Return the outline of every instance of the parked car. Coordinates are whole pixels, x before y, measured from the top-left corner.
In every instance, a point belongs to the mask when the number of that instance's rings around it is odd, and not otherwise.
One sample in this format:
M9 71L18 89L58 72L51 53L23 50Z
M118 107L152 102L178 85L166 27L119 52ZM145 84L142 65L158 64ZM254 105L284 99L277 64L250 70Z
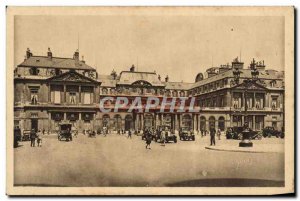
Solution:
M263 136L264 137L269 137L276 136L277 138L282 137L280 138L284 138L284 133L275 129L276 128L272 127L268 126L270 127L266 127L262 130Z
M171 132L170 126L158 126L155 137L155 141L157 142L161 140L161 133L163 130L167 130L166 132L166 136L165 140L167 143L173 141L175 143L177 143L177 137L174 132Z
M188 127L181 127L179 131L179 136L180 140L190 140L195 141L195 136L193 131Z
M24 130L23 133L22 137L22 141L30 141L30 136L31 130Z
M19 141L21 141L22 135L21 137L21 132L20 128L16 127L14 129L14 148L18 147Z
M60 125L59 123L58 139L60 142L63 138L64 139L67 141L72 141L72 134L71 127L72 129L72 124L68 123L61 123Z
M243 135L242 132L244 131L244 127L229 127L226 132L226 139L236 139L241 140L243 139ZM249 128L250 135L249 138L252 139L258 139L258 140L262 139L262 134Z
M145 128L142 135L142 140L146 140L146 131L149 130L150 130L152 136L152 140L155 140L156 139L156 135L154 130L152 129L154 128L149 127L145 127Z

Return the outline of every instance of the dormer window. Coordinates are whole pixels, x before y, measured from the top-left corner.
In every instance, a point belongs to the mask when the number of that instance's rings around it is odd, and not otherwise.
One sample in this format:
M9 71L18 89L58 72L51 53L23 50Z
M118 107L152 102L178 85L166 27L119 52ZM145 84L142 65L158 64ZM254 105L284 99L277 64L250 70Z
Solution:
M59 75L63 72L61 70L56 68L55 71L55 75Z
M29 71L31 76L32 75L38 75L39 73L39 69L38 71L37 67L32 67Z

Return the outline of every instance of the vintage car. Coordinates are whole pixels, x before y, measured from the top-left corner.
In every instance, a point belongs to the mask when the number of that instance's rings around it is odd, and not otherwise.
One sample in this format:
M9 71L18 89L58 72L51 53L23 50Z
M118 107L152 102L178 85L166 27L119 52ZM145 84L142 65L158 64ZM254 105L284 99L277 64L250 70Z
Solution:
M63 138L64 139L67 141L72 141L72 134L71 127L72 129L72 124L68 123L61 123L60 125L59 123L58 139L60 142Z
M14 148L18 147L19 141L21 141L22 136L21 138L21 132L20 128L16 127L14 129Z
M244 131L244 127L229 127L226 132L226 139L235 139L242 140L243 138L243 136L242 132ZM258 131L253 131L253 130L249 128L249 133L250 131L249 135L250 139L258 139L258 140L262 139L262 137L261 133L256 132Z
M175 143L177 143L177 137L174 132L171 131L170 126L158 126L155 137L155 141L158 142L158 141L161 142L161 133L163 130L166 131L165 143L166 141L167 143L173 141Z
M31 130L24 130L23 133L22 137L22 141L30 141L30 136Z
M284 133L275 129L276 128L272 127L268 126L270 127L266 127L262 130L263 136L264 137L269 137L276 136L277 138L282 137L280 138L284 138Z
M181 127L179 131L179 136L180 140L190 140L195 141L195 136L193 131L188 127Z
M143 132L142 135L142 140L146 140L147 129L148 131L149 129L152 136L152 140L155 140L156 138L156 134L152 127L145 127Z

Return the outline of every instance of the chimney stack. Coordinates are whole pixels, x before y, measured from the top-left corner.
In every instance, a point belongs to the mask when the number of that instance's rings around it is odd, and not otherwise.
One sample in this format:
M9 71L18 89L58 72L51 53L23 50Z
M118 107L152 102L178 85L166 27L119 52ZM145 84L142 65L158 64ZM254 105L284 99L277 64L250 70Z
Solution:
M50 59L51 61L52 57L52 53L50 49L50 47L48 47L48 52L47 53L48 59Z
M169 80L168 74L165 78L165 82L168 82Z
M84 56L82 54L82 62L85 63Z
M135 66L133 64L132 67L130 69L131 72L134 72L135 70Z
M158 77L159 81L161 81L161 76L159 74Z
M78 61L79 61L79 50L77 49L74 54L73 56L73 60L74 59Z
M26 55L26 59L30 58L32 55L32 54L29 48L27 48Z

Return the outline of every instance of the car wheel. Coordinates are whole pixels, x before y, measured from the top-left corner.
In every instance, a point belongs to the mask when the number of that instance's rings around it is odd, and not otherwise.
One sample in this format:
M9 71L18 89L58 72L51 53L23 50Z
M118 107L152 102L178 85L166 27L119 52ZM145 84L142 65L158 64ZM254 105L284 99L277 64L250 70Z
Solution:
M177 139L174 139L174 143L177 143Z
M268 134L268 136L270 139L272 135L270 134Z

